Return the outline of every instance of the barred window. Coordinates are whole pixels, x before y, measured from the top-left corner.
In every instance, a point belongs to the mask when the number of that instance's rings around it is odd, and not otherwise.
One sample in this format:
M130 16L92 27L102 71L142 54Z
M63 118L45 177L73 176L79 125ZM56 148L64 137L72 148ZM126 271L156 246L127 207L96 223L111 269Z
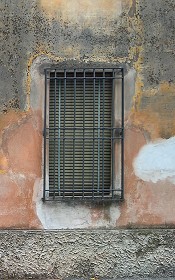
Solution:
M46 70L45 105L44 128L44 189L43 200L53 199L55 200L66 199L80 199L103 200L105 199L114 200L123 198L123 135L124 123L123 96L124 92L123 73L122 67L115 69L78 69L68 70L50 69ZM120 104L121 120L116 127L115 113L116 94L120 95ZM120 176L120 184L117 184L115 179L117 166L115 159L116 153L120 154L120 165L121 169ZM116 93L116 81L119 80L120 86ZM120 146L117 152L115 146L117 140Z

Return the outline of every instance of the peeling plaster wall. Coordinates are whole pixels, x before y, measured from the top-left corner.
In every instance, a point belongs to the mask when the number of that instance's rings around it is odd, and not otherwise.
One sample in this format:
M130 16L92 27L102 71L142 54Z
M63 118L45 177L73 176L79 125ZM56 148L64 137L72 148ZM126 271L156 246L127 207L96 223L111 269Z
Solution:
M88 0L81 1L77 0L52 0L10 1L2 0L0 4L0 26L2 30L0 44L0 91L1 95L0 106L0 228L51 229L138 227L175 226L174 200L175 196L174 140L175 128L173 121L175 114L175 90L174 45L175 41L174 30L174 17L173 12L175 8L174 0L117 0L113 1L103 0L94 1ZM60 68L80 66L100 66L104 67L123 66L125 70L125 202L108 205L57 204L42 203L42 141L43 119L44 68L58 64Z

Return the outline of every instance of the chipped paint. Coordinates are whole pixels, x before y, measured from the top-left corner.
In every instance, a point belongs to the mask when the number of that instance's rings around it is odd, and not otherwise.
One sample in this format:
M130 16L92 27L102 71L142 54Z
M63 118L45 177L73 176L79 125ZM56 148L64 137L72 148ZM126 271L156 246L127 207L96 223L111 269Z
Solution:
M140 104L141 97L143 93L144 84L143 79L142 73L143 67L143 52L144 50L142 46L138 47L134 47L130 49L130 51L129 56L132 61L135 57L139 57L138 58L134 63L133 66L136 71L137 75L135 85L135 95L133 98L133 107L132 112L137 111L138 111ZM140 29L141 31L141 26Z
M144 31L143 23L138 12L139 10L139 1L135 1L136 11L133 18L129 19L130 23L131 29L134 29L137 34L138 40L137 45L131 47L129 51L129 59L133 62L133 66L137 74L135 85L135 95L133 98L133 107L131 112L134 112L138 110L140 103L141 98L143 91L144 86L143 77L142 73L144 65L144 47L142 43L143 37L143 29Z
M0 174L5 174L7 172L8 168L8 161L6 157L5 156L1 150L0 155Z
M0 227L17 228L40 228L41 224L36 215L34 202L32 200L34 188L34 183L37 178L41 176L41 135L38 131L39 125L36 125L37 119L37 114L33 117L30 111L22 113L11 111L1 116L0 121L1 148L0 157L0 179L1 183L0 188Z
M27 63L27 76L26 85L27 101L26 110L29 110L30 108L30 99L31 83L31 67L34 61L39 57L46 56L52 60L56 62L59 61L64 61L64 59L55 55L50 52L43 50L41 47L37 49L37 53L32 54L28 60Z
M140 97L139 105L137 110L133 110L131 118L132 118L133 124L141 129L146 131L151 139L162 138L169 138L175 135L175 125L172 121L175 117L175 85L171 83L167 83L166 81L162 81L161 84L154 88L150 89L142 90L142 94Z
M101 17L107 17L109 16L114 18L119 15L120 15L122 11L122 7L121 0L96 0L95 2L92 0L71 0L66 1L60 0L49 0L51 1L44 0L40 0L40 5L41 7L44 11L47 16L51 18L57 18L62 17L66 20L75 21L81 20L83 19L87 21L91 21L94 17L98 17L100 13ZM84 11L83 13L81 12Z

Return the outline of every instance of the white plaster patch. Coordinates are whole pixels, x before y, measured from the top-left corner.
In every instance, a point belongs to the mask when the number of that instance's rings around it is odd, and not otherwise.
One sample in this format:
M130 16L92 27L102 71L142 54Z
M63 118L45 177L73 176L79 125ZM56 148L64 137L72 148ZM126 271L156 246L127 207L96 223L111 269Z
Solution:
M120 216L119 206L115 204L110 206L108 212L108 220L104 216L98 217L95 222L92 219L92 210L90 206L86 205L76 204L78 205L70 205L64 202L52 201L43 202L41 198L42 198L42 180L36 180L35 189L33 200L36 204L37 215L41 222L44 229L68 229L99 228L110 228L116 226L116 222Z
M44 229L73 229L80 228L78 229L89 228L97 228L102 227L106 228L111 227L115 227L117 221L120 215L119 207L115 206L109 207L109 221L101 217L94 223L91 216L91 211L89 207L80 205L70 206L65 203L61 202L62 203L56 202L47 202L43 203L40 199L36 205L37 214L42 224Z
M160 180L164 180L166 179L175 184L175 137L171 137L170 139L166 140L160 140L156 142L152 143L150 143L141 148L138 155L135 159L133 163L134 171L137 177L138 177L144 181L156 183Z
M42 224L45 229L63 229L82 228L86 228L89 226L90 220L90 214L88 210L82 207L72 207L62 202L61 203L57 202L47 202L43 203L40 199L40 202L36 204L37 214Z

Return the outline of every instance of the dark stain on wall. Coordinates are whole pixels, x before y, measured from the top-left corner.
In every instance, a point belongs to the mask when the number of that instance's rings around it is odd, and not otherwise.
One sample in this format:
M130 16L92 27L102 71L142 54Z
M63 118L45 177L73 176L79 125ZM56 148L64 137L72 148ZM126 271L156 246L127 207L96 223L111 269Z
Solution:
M144 78L144 84L146 88L157 86L160 82L164 80L170 82L175 82L175 71L171 71L174 69L175 54L174 50L175 42L175 29L174 16L175 4L174 0L155 0L151 1L147 0L139 0L139 14L144 26L143 30L144 62L143 76Z
M130 46L136 43L137 38L135 34L136 32L134 28L130 28L128 18L127 10L122 12L116 19L108 17L104 18L99 14L90 24L85 23L82 18L79 22L73 22L60 16L57 18L48 19L40 8L39 1L31 1L27 3L23 1L18 2L1 0L1 14L2 38L0 42L1 56L0 66L1 70L0 88L2 89L0 107L3 112L3 106L9 102L13 97L19 99L19 108L23 111L26 107L26 89L25 84L27 72L27 61L31 56L41 52L50 53L54 56L62 57L66 59L91 60L96 61L96 59L105 62L120 61L121 58L127 62ZM132 15L134 17L135 6L133 6Z

